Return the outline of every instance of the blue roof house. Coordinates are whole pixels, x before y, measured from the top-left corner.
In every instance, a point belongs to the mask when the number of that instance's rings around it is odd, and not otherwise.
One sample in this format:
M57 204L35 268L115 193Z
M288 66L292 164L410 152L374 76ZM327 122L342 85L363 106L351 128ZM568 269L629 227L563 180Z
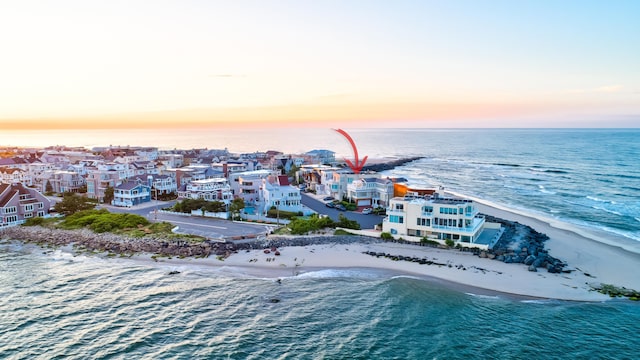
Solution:
M129 207L152 201L151 200L151 187L140 180L131 181L131 180L122 183L114 188L114 198L112 202L113 206Z

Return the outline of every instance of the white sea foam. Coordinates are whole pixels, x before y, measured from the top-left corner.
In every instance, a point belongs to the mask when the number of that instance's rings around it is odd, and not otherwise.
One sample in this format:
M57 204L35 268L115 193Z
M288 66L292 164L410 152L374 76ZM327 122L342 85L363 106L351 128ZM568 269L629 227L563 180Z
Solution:
M465 293L466 295L477 298L488 299L498 300L502 298L496 295L487 295L477 294L466 292Z
M370 271L363 270L347 269L325 269L321 270L305 272L291 278L308 279L314 279L337 278L362 278L366 279L373 278L378 278L379 276Z
M600 198L593 196L586 196L586 198L593 201L605 203L616 204L616 202L611 200L600 199Z
M625 216L625 215L621 213L616 211L610 210L606 208L598 206L592 206L593 209L601 210L606 212L609 213L621 216Z

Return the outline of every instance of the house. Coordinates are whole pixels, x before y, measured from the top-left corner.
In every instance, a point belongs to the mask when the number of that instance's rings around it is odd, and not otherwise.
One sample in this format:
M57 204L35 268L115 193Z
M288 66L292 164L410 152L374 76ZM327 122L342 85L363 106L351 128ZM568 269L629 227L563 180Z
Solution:
M380 176L375 173L363 172L356 174L349 169L340 169L342 170L330 171L331 179L327 179L322 193L328 195L336 199L343 199L347 197L348 191L348 185L354 181L366 178L372 178Z
M8 184L6 183L0 183L0 227L11 226L21 224L27 219L35 217L43 217L48 215L51 203L45 196L35 189L26 187L19 183Z
M262 180L262 196L264 203L263 211L266 216L268 210L274 207L279 210L294 212L303 212L304 210L301 201L300 189L289 184L288 177L285 175L281 175L277 176L270 176Z
M136 161L129 163L129 167L133 172L135 177L136 176L150 174L159 174L159 169L158 171L157 164L153 161Z
M56 193L73 192L79 192L80 188L84 186L86 183L85 179L76 172L59 170L45 172L48 177L45 183L45 187L47 187L46 182L50 183L51 191Z
M336 160L335 159L335 152L329 150L319 149L315 149L317 150L312 150L305 153L305 157L307 158L307 163L329 164L330 165L335 164Z
M182 188L178 190L178 198L203 199L209 201L220 201L229 204L233 198L233 195L227 179L223 178L211 178L213 179L194 180Z
M0 158L0 168L17 168L23 170L28 170L28 166L30 162L23 158L19 157L15 157L11 158Z
M183 166L184 162L184 155L180 154L176 154L170 153L168 154L161 154L158 159L167 167L170 168L178 168Z
M144 176L137 176L131 179L131 180L144 182L151 187L151 191L154 198L159 195L162 195L174 193L177 191L177 186L176 182L174 178L168 175L148 175Z
M347 199L355 204L359 207L363 206L370 207L388 207L390 199L394 197L394 185L393 181L387 178L371 177L351 181L351 183L347 185Z
M122 182L121 172L113 168L109 169L105 169L104 167L100 167L97 169L88 169L86 181L87 189L87 197L97 199L101 202L103 202L105 190L109 187L114 187Z
M274 171L268 170L258 170L254 171L248 171L229 174L229 181L234 197L240 197L247 203L252 203L254 204L261 201L261 194L262 180L272 175L276 175Z
M29 186L33 185L32 177L29 171L17 168L0 168L0 182L9 183L21 183Z
M465 243L465 246L472 246L486 249L492 246L502 233L500 224L485 222L485 218L479 214L478 209L472 200L456 198L443 198L437 193L430 197L397 197L391 198L386 217L383 221L383 231L410 241L419 241L423 238L443 241L452 240L458 243Z
M141 204L142 203L151 201L151 187L139 179L127 181L115 186L114 189L114 198L111 203L113 206L129 207Z

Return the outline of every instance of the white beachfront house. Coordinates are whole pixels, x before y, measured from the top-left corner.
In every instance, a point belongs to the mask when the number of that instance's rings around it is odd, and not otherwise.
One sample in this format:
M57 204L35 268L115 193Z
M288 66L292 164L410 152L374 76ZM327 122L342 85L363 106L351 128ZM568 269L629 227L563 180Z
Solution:
M286 176L281 175L279 176L271 176L262 180L263 185L261 190L264 203L264 214L266 215L269 209L273 207L279 210L293 212L304 212L301 200L300 189L290 184Z
M212 179L195 180L186 185L185 190L179 190L178 193L179 198L202 199L209 201L220 201L229 204L233 199L233 194L226 178L210 178Z
M484 217L480 215L477 208L472 200L453 198L444 198L436 195L429 197L397 197L391 198L386 217L383 221L383 232L388 232L396 238L402 238L406 240L419 242L423 238L444 241L449 239L467 246L483 248L490 248L498 240L502 233L502 229L499 224L486 222Z
M358 180L367 179L379 178L379 174L370 172L364 172L356 174L349 169L340 169L342 170L330 171L331 179L326 179L324 190L326 194L331 196L336 199L341 200L348 197L349 185Z
M230 173L228 177L231 189L235 197L241 197L246 203L255 204L261 201L261 190L263 183L263 179L275 175L275 171L271 170L257 170L253 171Z
M351 183L347 185L347 199L355 204L359 207L363 206L370 207L386 207L389 203L390 199L394 197L394 185L393 181L387 178L371 177L351 181Z

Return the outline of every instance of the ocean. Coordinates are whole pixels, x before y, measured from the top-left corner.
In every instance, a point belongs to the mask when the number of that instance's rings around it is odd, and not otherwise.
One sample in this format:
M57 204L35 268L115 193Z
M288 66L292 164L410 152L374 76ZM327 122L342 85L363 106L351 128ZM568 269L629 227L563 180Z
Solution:
M640 303L617 299L600 303L581 303L551 300L524 300L500 295L488 296L451 288L443 283L370 269L332 269L313 271L277 282L272 279L245 275L241 269L226 267L214 269L192 265L171 265L74 255L63 249L43 249L11 242L0 245L0 359L88 358L107 359L457 359L480 358L548 359L636 359L640 343ZM371 158L425 157L384 174L404 177L421 186L443 186L448 190L579 229L601 232L614 242L640 242L640 129L346 129L358 145L359 155ZM52 138L73 146L110 145L116 137L121 145L152 145L164 148L227 148L234 153L277 149L291 153L321 148L335 150L338 157L352 158L351 148L344 138L329 129L292 129L269 132L254 130L239 131L186 131L163 135L133 131L118 137L94 130L64 138L64 131L48 135L48 143L32 133L22 136L16 131L3 145L52 145ZM176 275L167 275L172 270L181 271Z

